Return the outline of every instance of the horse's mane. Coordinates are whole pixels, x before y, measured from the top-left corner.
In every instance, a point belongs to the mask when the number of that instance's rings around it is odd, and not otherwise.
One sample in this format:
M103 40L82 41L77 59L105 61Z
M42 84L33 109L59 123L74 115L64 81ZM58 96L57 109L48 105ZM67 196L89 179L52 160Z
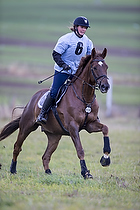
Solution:
M79 62L79 67L78 67L77 71L78 73L79 69L82 69L83 70L91 58L91 55L87 55L86 57L82 57L80 63Z
M77 70L76 72L76 76L78 76L82 73L83 69L84 69L91 58L91 55L87 55L86 57L82 57ZM76 77L72 78L74 79L75 82Z
M91 57L91 55L87 55L86 57L82 57L77 70L76 73L76 75L80 75L83 70L86 66L89 61L90 61ZM102 57L100 56L103 55L99 52L96 52L96 58Z

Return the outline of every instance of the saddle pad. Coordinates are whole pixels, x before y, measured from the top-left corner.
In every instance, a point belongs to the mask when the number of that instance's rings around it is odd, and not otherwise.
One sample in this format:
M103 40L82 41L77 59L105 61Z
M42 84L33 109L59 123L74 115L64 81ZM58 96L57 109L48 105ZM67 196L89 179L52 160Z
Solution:
M44 102L49 92L48 90L39 100L38 103L38 107L41 108L42 108Z

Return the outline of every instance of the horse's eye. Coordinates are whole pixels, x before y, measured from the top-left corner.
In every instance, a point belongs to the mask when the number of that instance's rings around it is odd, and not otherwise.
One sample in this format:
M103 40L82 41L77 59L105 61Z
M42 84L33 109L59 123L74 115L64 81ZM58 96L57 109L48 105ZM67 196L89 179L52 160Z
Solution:
M94 66L94 70L97 70L96 66L95 68Z

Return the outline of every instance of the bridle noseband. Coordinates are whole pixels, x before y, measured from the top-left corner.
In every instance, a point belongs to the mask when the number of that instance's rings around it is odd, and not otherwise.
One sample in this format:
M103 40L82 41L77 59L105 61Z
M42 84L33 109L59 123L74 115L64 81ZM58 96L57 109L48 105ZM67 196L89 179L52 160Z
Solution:
M101 83L102 83L102 81L105 78L109 79L106 75L101 75L101 76L97 77L96 76L93 70L92 65L93 62L103 62L104 61L104 59L94 59L94 60L92 60L92 62L91 62L91 71L94 78L96 85L95 85L95 89L97 89L97 90L100 89ZM98 80L101 79L99 83ZM102 79L101 78L102 78Z

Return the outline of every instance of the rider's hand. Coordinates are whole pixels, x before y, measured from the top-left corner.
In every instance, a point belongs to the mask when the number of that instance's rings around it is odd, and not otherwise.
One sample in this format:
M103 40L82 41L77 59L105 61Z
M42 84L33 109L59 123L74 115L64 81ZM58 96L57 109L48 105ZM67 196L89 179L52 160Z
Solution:
M71 69L69 65L65 64L62 65L63 70L67 71Z

